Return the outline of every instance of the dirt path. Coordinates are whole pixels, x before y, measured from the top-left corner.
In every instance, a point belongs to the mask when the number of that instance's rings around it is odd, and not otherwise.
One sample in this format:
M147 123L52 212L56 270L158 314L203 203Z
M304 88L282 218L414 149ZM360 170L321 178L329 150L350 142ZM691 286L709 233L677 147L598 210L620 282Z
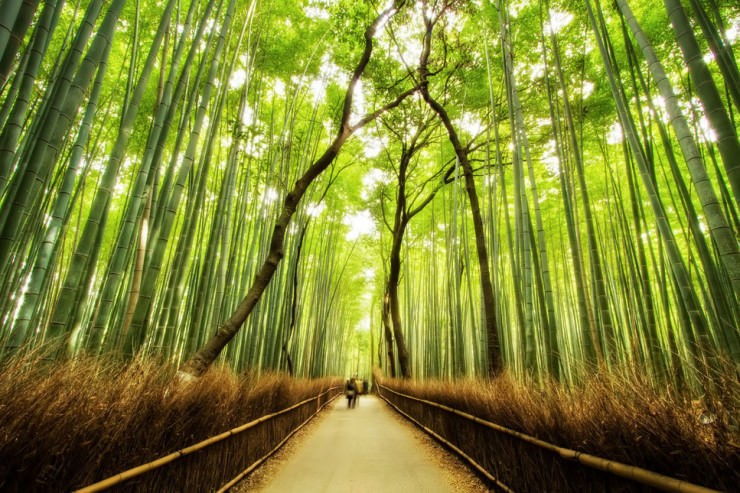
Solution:
M340 397L311 424L265 465L239 486L238 492L287 493L293 492L310 493L413 492L438 493L484 492L488 490L460 461L391 410L385 402L373 396L362 396L356 409L347 409L346 400Z

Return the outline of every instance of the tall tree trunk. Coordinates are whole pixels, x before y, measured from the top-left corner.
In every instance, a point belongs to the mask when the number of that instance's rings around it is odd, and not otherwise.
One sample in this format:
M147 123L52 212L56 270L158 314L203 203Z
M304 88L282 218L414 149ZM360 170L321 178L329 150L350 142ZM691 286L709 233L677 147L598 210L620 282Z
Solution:
M398 359L400 370L400 376L408 379L411 375L409 365L409 354L402 328L402 324L400 310L398 288L400 280L400 274L401 262L400 258L405 228L405 224L400 224L399 227L394 229L393 236L393 242L389 259L389 271L387 285L387 294L389 301L389 311L392 324L396 347L398 351Z
M299 291L299 270L301 259L301 255L304 243L306 232L310 223L310 217L308 217L301 230L297 243L292 269L292 292L290 310L290 319L288 329L282 341L281 350L283 356L290 376L294 376L294 366L288 346L297 326L297 315Z
M396 368L395 346L393 334L393 329L391 313L390 298L390 293L386 290L383 298L382 315L382 319L383 331L386 348L386 353L388 369L388 373L392 378L399 376L399 374Z
M573 196L571 163L572 159L564 152L563 133L559 120L556 101L554 100L552 84L548 76L546 83L549 111L552 123L553 139L559 164L558 179L562 196L571 260L573 266L578 316L582 333L582 344L585 348L585 357L587 362L596 363L604 360L591 304L587 301L589 297L585 269L585 265L580 243ZM550 73L548 67L546 55L545 58L546 73ZM559 57L554 57L555 64L559 64ZM558 67L556 72L561 72Z
M580 190L585 223L590 265L590 270L592 274L592 291L594 295L596 318L601 337L592 341L595 346L597 355L603 360L611 357L615 337L608 300L602 263L593 216L591 202L585 177L584 164L575 126L575 122L568 97L568 90L560 61L559 47L553 34L552 39L554 45L553 54L559 83L563 96L563 109L566 122L566 129L572 150L572 157Z
M737 252L736 240L733 235L726 236L731 231L725 220L701 161L694 164L699 168L690 172L701 202L710 206L704 209L706 221L710 224L710 238L714 239L715 251L720 256L718 264L707 243L707 238L684 177L685 173L679 167L666 125L660 120L654 124L658 129L672 175L674 184L680 198L691 236L699 258L704 276L698 281L701 291L712 299L706 303L707 318L711 321L711 328L718 338L724 338L726 347L736 360L740 362L740 346L736 329L737 325L737 303L733 286L732 252L731 247L723 249L713 234L712 225L719 226L718 234L726 240L735 243L735 252ZM650 94L641 71L632 69L633 93ZM626 27L623 27L627 52L633 67L637 65L634 51L626 33ZM646 98L650 114L658 114L651 98ZM634 105L641 115L649 112L641 110L642 102L636 98ZM711 213L722 214L721 217L708 218ZM729 263L726 268L722 270L723 259ZM669 112L672 122L676 122L675 115ZM694 151L698 160L698 150L694 144ZM683 141L684 145L691 147L691 142ZM740 254L736 254L736 260L740 258ZM722 254L731 254L724 258ZM641 83L638 89L637 80ZM642 134L648 133L646 128ZM666 107L670 106L666 100Z
M725 88L738 111L740 111L740 73L734 56L732 43L727 38L725 34L727 28L722 21L718 11L716 2L709 2L709 6L714 8L717 19L717 25L714 24L710 18L709 14L700 1L696 0L690 0L690 4L704 36L707 40L710 48L716 59L721 72L725 80Z
M173 90L190 30L191 21L195 11L195 2L189 10L182 25L183 33L169 61L170 70L162 89L152 125L147 137L147 142L136 177L131 188L130 198L125 205L124 214L112 256L108 263L106 274L98 295L97 308L95 316L88 331L88 347L92 350L100 350L105 333L113 322L112 314L118 303L117 294L122 292L122 287L132 255L132 250L136 250L136 260L140 259L138 250L145 220L149 235L154 192L153 179L158 163L156 149L164 139L172 119L167 117L174 102L176 107L184 88L191 64L186 62L184 70ZM108 348L119 345L122 334L116 334L115 340L108 338L105 343ZM193 44L200 44L202 32L207 21L203 19L201 28L192 39ZM214 2L210 1L201 15L204 19L208 19ZM192 54L187 61L192 61Z
M189 137L188 146L176 175L175 187L163 208L167 212L157 233L157 237L153 239L155 246L147 264L130 330L127 336L124 351L127 356L132 356L138 352L146 339L147 323L150 312L156 284L163 262L168 241L174 225L174 217L183 193L188 176L195 163L197 150L201 143L201 132L214 90L221 63L221 54L226 41L226 35L230 29L236 0L229 0L222 27L216 38L213 54L206 63L209 67L204 87L201 91L197 111ZM199 169L199 178L196 185L198 189L191 203L191 207L195 208L199 198L204 192L205 173L209 162L208 151L213 139L206 138L205 151L202 165ZM216 106L214 120L220 119L220 112Z
M31 235L23 235L25 227L41 214L39 204L43 195L43 191L53 171L55 162L75 118L84 95L114 35L116 22L125 1L116 0L108 11L82 62L80 60L101 8L101 2L96 0L90 3L73 45L63 62L61 72L52 86L48 87L44 99L22 148L16 150L30 102L24 99L17 99L10 122L6 125L0 138L0 161L3 171L0 175L10 176L11 169L14 173L13 179L8 183L0 213L0 272L5 273L16 261L17 256L24 253ZM28 87L29 95L33 87Z
M10 91L5 93L5 100L2 107L2 117L0 121L3 130L0 134L0 198L3 198L8 190L9 182L14 172L19 173L17 168L25 169L25 163L17 161L17 148L26 120L26 116L31 105L32 95L38 73L51 38L51 34L56 26L63 9L63 0L56 1L52 0L45 3L35 27L34 33L30 42L30 46L23 55L23 61L14 78ZM51 86L47 94L52 96ZM2 213L0 217L5 218L6 214ZM55 82L54 87L61 82ZM95 5L93 1L91 8ZM0 224L5 220L1 219Z
M105 60L99 67L92 90L76 141L72 149L64 176L39 248L29 259L34 258L33 267L18 315L13 327L13 334L7 346L18 347L24 343L28 336L28 330L34 320L38 320L40 307L44 302L42 295L49 283L49 279L54 270L60 238L69 218L70 212L78 195L76 187L77 177L81 171L80 167L98 106L98 101L107 66ZM102 59L107 60L107 52Z
M500 348L496 314L496 303L490 273L484 227L471 164L468 157L468 152L462 144L455 128L445 108L431 96L429 89L429 72L428 63L431 50L431 42L434 25L434 20L425 14L425 30L422 50L420 60L419 72L422 96L426 102L439 117L447 132L448 136L462 167L473 220L480 273L487 341L488 373L490 377L497 375L503 370L503 362Z

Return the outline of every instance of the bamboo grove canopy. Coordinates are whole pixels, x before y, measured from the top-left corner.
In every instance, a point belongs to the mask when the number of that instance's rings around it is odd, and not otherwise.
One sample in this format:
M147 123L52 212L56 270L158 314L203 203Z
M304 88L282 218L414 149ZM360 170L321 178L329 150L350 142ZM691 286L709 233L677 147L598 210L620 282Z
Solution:
M735 0L478 0L360 1L338 0L123 0L0 1L0 341L4 355L43 347L58 358L81 353L162 358L198 375L217 357L233 367L284 370L302 376L367 372L373 363L391 374L420 377L484 376L504 370L575 382L588 367L639 368L656 381L689 386L722 363L740 361L739 143L740 77L736 60L740 44L740 7Z

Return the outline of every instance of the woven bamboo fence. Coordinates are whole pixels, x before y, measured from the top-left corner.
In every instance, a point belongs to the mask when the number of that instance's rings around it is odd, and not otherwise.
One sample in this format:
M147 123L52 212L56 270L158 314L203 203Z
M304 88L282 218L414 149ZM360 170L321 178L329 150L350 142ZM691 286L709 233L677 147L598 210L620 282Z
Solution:
M127 470L77 490L77 493L89 493L103 491L147 492L158 491L225 491L239 481L276 451L297 431L306 424L328 404L341 393L341 387L332 387L316 395L277 412L262 417L142 465Z
M661 491L691 493L708 493L717 491L641 468L562 447L482 419L457 409L396 391L381 384L377 384L379 396L400 413L458 454L482 475L488 479L497 491L518 492L551 491L584 493Z

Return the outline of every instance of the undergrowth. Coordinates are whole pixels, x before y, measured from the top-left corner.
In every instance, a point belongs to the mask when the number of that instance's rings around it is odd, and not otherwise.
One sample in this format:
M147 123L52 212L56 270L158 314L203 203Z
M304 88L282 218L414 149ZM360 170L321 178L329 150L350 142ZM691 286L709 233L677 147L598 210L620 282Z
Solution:
M87 358L52 363L37 355L12 358L0 366L0 491L71 491L150 461L270 413L281 410L342 382L330 379L300 381L281 374L235 374L227 369L214 368L196 382L176 385L175 368L144 359L128 363ZM740 483L740 432L737 425L740 406L740 386L735 378L716 379L712 392L699 399L668 389L657 389L637 373L627 376L596 374L579 388L567 388L559 384L537 385L523 383L506 375L491 381L424 381L379 379L387 387L464 411L497 424L566 448L633 465L705 486L730 491ZM582 470L553 462L558 459L505 437L489 435L450 415L437 412L426 416L428 424L494 471L495 475L518 491L604 491L600 475L582 476ZM176 491L207 491L222 484L214 484L213 471L231 470L229 479L279 441L306 416L297 415L218 446L207 454L194 454L164 476L122 486L121 491L172 491L172 477L186 477L187 488ZM612 491L632 491L629 486L606 485ZM305 412L314 412L317 404L311 404Z
M227 369L214 368L194 383L176 384L175 368L150 361L105 362L100 359L82 358L61 362L46 362L37 355L12 358L0 367L0 491L68 491L79 488L178 450L318 394L332 385L342 383L331 379L313 380L295 380L286 375L272 374L258 376L251 374L236 375ZM279 428L293 425L277 423L251 440L245 449L222 453L246 455L247 451L269 450L273 445L254 441L276 442L291 430ZM214 486L197 485L197 477L191 480L189 491L205 491ZM192 468L209 468L208 458L191 464ZM141 484L137 489L155 491Z
M562 447L647 469L668 476L725 491L733 491L740 483L740 432L738 428L740 405L740 386L737 379L727 378L715 380L712 394L698 399L671 389L657 389L637 373L626 376L596 374L578 388L568 388L556 382L540 385L523 383L508 375L489 381L423 381L380 379L381 383L397 391L442 404ZM403 401L407 411L428 426L454 442L472 457L481 457L496 476L518 476L500 479L517 491L586 491L584 484L592 484L591 491L643 491L624 482L618 488L606 480L605 486L598 486L599 476L579 477L583 470L569 464L559 465L556 455L473 426L450 414L426 409L410 401ZM522 479L520 472L527 470L539 472Z

